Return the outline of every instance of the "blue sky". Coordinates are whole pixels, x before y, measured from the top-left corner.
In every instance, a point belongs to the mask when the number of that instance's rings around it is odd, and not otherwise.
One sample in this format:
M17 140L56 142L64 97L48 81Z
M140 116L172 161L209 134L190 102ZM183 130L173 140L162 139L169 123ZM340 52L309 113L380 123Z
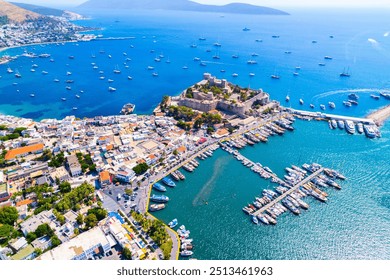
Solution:
M390 0L196 0L196 2L207 4L214 4L221 5L234 2L239 2L271 7L343 7L341 6L348 7L390 7ZM53 7L56 6L75 6L82 3L87 0L19 0L10 0L16 2L44 5Z

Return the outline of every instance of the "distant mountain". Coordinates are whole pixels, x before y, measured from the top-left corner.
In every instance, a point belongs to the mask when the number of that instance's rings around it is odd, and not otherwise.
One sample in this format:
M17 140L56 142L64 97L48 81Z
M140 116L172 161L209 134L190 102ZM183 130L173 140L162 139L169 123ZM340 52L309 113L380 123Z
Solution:
M240 3L234 3L222 6L200 4L189 0L109 0L111 1L103 0L90 0L78 6L78 8L89 9L139 9L162 10L176 10L187 11L210 12L228 13L245 14L256 14L289 15L286 12L279 10L266 7Z
M39 14L47 16L53 16L64 17L72 20L83 19L84 17L78 14L69 11L51 8L35 5L28 4L22 3L10 2L13 4L19 7Z
M19 7L17 6L2 0L0 0L0 25L3 24L10 22L14 22L19 23L23 22L27 20L40 18L42 16L37 13L35 13Z

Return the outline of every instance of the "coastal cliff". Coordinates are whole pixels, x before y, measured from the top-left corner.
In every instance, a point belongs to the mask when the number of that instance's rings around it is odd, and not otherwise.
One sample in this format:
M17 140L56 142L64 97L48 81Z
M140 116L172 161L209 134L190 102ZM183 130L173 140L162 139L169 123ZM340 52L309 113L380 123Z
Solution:
M102 0L90 0L77 7L84 9L136 9L159 10L176 10L185 11L208 12L228 13L243 14L272 15L289 15L286 12L272 8L240 3L233 3L221 6L213 5L206 5L187 0L174 0L170 1L162 0L134 0L130 1L124 0L114 0L110 1Z

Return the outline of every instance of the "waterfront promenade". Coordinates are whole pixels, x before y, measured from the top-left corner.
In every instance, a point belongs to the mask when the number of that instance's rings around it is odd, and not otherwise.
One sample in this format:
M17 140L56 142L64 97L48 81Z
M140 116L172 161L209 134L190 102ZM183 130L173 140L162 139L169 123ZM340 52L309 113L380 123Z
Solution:
M252 214L252 215L256 216L262 213L266 210L282 200L289 195L294 192L301 186L305 185L306 183L310 182L310 180L316 177L322 173L324 169L325 168L320 168L319 170L313 173L300 182L293 186L286 192L276 198L269 203L264 206Z

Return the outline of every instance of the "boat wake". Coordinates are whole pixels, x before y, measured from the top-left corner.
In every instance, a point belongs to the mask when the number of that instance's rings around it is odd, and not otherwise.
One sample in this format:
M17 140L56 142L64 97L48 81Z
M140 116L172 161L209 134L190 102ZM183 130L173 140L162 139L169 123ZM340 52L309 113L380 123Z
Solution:
M312 97L313 102L314 101L316 101L319 99L335 95L346 95L352 93L368 94L384 92L390 92L390 89L367 88L362 88L360 89L351 89L339 90L329 91L324 93L318 94Z
M214 171L212 175L199 192L195 197L193 201L192 202L193 207L203 205L208 201L211 193L212 192L216 185L215 183L216 179L220 176L223 170L227 163L227 161L222 158L219 158L215 161L213 169Z

